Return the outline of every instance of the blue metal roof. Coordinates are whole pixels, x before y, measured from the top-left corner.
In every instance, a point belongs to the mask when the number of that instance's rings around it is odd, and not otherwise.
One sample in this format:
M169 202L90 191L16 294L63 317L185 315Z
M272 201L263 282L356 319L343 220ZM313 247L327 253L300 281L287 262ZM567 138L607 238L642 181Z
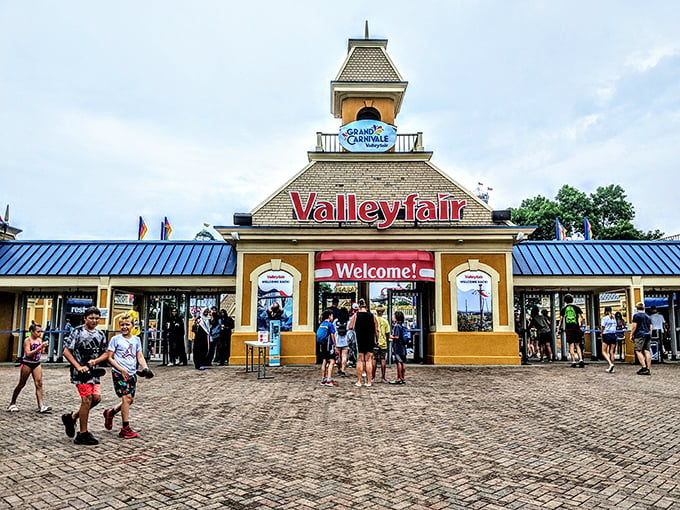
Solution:
M234 276L236 271L236 253L232 246L222 241L1 241L0 245L0 277L5 276Z
M513 275L518 276L680 276L680 241L526 241L513 247Z

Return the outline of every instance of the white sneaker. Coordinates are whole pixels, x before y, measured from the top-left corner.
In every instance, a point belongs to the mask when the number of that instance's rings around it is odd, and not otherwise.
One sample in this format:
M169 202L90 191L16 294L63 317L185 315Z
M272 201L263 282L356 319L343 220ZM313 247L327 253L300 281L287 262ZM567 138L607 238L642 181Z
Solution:
M12 404L8 406L7 411L10 412L18 412L19 410L18 406L16 404Z
M38 411L39 413L43 414L48 413L51 411L51 407L43 405Z
M174 366L174 363L171 362L166 365L169 367L170 367Z
M356 381L355 386L360 387L362 386L362 383L361 382L357 382Z

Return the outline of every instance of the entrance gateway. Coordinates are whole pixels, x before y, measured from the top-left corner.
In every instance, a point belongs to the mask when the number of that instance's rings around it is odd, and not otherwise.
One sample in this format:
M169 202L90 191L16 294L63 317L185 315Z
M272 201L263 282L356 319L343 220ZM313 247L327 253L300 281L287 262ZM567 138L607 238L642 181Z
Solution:
M264 337L280 323L280 359L282 364L315 362L315 332L321 311L332 304L333 296L348 307L362 297L374 312L382 304L389 322L394 310L402 310L413 333L408 355L417 361L439 364L520 364L518 338L514 331L512 264L513 243L519 234L527 237L534 229L515 225L431 162L432 154L424 149L422 133L400 133L396 121L408 85L388 55L386 39L350 39L347 56L331 86L331 112L339 121L338 133L317 133L315 150L308 153L309 164L252 210L234 215L234 226L215 227L238 251L235 344Z

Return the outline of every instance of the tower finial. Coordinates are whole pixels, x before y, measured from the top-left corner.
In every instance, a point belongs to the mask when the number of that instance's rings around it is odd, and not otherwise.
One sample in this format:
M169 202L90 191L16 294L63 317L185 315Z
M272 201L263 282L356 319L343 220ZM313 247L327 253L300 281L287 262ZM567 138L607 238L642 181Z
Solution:
M369 35L368 20L365 20L365 35L364 33L365 39L370 39Z

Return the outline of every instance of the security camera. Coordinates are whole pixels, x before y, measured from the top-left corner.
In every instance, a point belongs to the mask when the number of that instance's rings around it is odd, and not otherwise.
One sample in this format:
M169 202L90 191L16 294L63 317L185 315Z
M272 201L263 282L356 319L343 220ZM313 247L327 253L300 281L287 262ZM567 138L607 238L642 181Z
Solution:
M240 236L238 232L231 232L231 236L232 240L237 241L241 240L240 239Z

